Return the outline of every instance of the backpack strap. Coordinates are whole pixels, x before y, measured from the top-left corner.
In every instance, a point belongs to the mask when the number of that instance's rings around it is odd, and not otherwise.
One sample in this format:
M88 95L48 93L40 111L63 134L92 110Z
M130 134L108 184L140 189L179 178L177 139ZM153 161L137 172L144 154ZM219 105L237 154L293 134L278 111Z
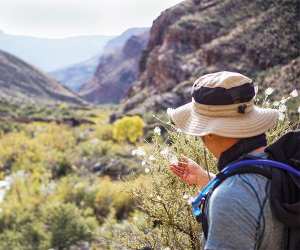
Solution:
M207 185L197 196L192 203L193 212L198 222L200 222L202 225L205 238L207 238L208 230L208 224L207 217L205 213L205 209L207 201L215 189L217 187L226 179L231 176L238 174L244 174L249 173L262 175L271 180L271 173L269 168L275 168L286 171L296 176L300 177L300 172L294 168L286 164L279 162L270 160L260 159L254 160L244 160L237 162L231 164L223 169L214 179L210 181Z
M208 233L208 217L206 213L205 212L208 201L214 190L224 181L228 178L237 174L258 174L263 176L269 179L271 179L271 173L268 168L263 168L256 166L251 166L247 165L249 166L240 167L233 170L225 174L221 172L217 175L220 180L220 182L216 185L210 189L206 196L202 201L202 215L197 217L196 218L198 222L202 224L202 229L205 239L207 239Z

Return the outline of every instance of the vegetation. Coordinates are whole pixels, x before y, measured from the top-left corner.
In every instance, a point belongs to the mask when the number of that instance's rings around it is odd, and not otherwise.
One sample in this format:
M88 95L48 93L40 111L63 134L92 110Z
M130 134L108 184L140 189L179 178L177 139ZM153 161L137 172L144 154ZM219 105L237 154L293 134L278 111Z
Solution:
M3 124L0 135L0 190L1 196L0 211L0 234L1 240L0 249L68 249L84 243L91 246L96 243L100 236L98 229L108 220L113 220L117 223L130 218L136 207L136 201L130 194L132 187L137 185L139 179L131 180L129 176L138 170L140 163L130 152L136 147L126 142L121 143L113 138L112 133L114 126L108 123L109 110L104 108L97 110L79 110L59 105L51 111L57 119L63 119L67 117L83 117L93 123L73 127L55 122L45 122L13 123L9 121ZM28 116L28 107L21 110L15 110L15 105L7 107L6 117L34 117L39 113L41 109L33 109L32 114ZM124 177L128 181L111 181L117 179L116 175ZM136 117L133 121L142 121ZM139 138L135 134L135 143ZM42 119L49 114L41 115ZM69 109L68 113L64 109ZM111 163L115 159L119 160Z
M74 126L53 122L3 123L5 129L1 129L0 140L0 249L82 249L83 246L89 249L148 249L199 249L201 245L201 229L192 216L190 205L191 198L198 191L193 187L185 185L169 172L168 165L183 153L211 171L215 171L215 160L204 148L199 138L184 135L175 129L165 116L153 117L146 113L144 121L141 117L125 117L112 124L107 123L112 108L90 109L81 110L68 107L57 107L50 112L61 114L61 119L71 114L88 120L93 123ZM297 93L293 92L289 97L276 102L270 101L274 91L267 88L264 97L259 99L264 105L278 108L281 113L280 121L275 129L268 134L269 140L273 141L288 130L293 124L290 119L299 120ZM151 127L149 123L156 124L149 132L144 129ZM144 133L147 137L147 141L143 141ZM65 108L70 111L61 113ZM19 115L24 116L18 109ZM35 116L34 112L30 115Z
M132 143L136 143L138 139L142 136L143 136L143 131L144 123L142 119L138 116L134 116L130 117L124 117L118 120L114 123L113 132L113 138L120 142L128 140L128 141Z

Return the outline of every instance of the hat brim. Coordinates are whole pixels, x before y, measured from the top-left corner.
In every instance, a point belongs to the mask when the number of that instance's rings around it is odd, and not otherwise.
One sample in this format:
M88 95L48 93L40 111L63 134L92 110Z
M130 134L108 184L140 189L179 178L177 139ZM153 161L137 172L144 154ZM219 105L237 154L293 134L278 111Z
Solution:
M192 102L188 103L175 109L168 109L167 112L170 118L174 123L176 128L180 129L185 134L197 136L204 136L209 134L213 134L225 137L234 138L246 138L251 137L265 133L268 130L275 126L279 116L278 111L273 109L266 109L255 106L251 112L232 117L212 117L201 115L194 110Z

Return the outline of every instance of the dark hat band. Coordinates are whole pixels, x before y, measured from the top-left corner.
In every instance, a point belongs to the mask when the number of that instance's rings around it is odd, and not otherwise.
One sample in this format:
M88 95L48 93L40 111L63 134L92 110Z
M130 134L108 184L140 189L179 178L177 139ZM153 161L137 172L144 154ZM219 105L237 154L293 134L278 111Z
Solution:
M207 105L229 105L233 104L249 102L250 101L254 98L255 94L254 84L252 83L248 83L235 87L233 87L228 89L220 87L210 88L207 87L193 88L192 92L192 96L197 103Z

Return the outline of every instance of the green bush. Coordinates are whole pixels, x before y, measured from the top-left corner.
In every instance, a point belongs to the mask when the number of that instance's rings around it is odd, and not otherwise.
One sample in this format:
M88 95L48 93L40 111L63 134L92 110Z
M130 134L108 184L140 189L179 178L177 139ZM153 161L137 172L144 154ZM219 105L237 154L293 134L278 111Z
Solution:
M131 212L133 212L136 207L136 202L133 196L131 195L130 191L136 186L136 182L113 182L108 179L109 178L105 178L101 180L95 200L95 212L99 221L103 223L109 215L113 215L117 220L122 220L127 219Z
M61 204L51 207L47 208L45 212L47 226L48 226L51 237L50 239L51 247L56 248L60 250L65 249L69 249L73 245L81 241L92 241L94 237L94 233L96 229L97 225L96 220L92 217L84 217L79 209L74 205L69 203L67 204Z

